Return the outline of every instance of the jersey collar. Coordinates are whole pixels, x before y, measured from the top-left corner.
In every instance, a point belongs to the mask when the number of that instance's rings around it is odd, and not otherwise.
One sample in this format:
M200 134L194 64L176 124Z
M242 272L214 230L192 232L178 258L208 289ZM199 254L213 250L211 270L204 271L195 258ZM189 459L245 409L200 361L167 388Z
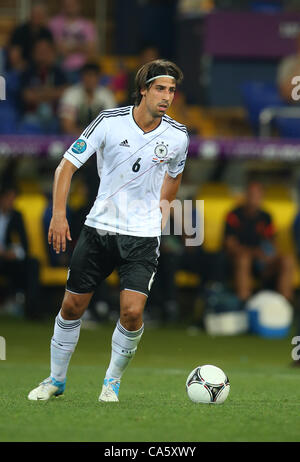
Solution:
M162 117L160 123L155 129L154 129L148 132L144 132L140 127L135 120L133 113L134 106L132 106L131 109L130 116L131 122L135 129L137 131L141 134L146 136L155 132L160 128L161 128L162 124Z

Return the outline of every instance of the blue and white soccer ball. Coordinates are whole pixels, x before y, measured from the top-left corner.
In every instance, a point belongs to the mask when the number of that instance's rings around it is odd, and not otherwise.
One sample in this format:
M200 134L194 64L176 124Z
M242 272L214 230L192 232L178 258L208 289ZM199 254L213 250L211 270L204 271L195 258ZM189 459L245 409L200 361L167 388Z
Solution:
M189 375L186 381L186 390L189 398L195 403L214 404L220 404L224 402L228 396L230 389L230 385L229 380L225 373L219 368L213 365L203 365L195 368Z

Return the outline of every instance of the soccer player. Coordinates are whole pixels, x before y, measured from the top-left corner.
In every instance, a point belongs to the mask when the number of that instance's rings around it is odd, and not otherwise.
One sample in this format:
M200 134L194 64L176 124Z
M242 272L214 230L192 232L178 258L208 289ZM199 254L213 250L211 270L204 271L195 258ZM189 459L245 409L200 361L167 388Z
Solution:
M136 351L144 330L143 311L157 269L161 231L167 219L166 209L160 204L173 202L179 187L188 149L188 137L186 127L165 114L173 100L177 85L183 78L182 72L174 63L164 60L154 60L142 66L136 74L135 105L103 111L83 132L79 139L67 150L55 173L53 192L53 214L49 229L49 242L57 253L66 249L66 241L71 239L70 231L66 217L66 204L72 177L75 171L83 165L92 154L96 151L98 171L101 180L97 197L87 217L72 257L62 306L55 320L54 332L51 341L51 375L27 395L30 400L46 400L53 396L61 395L65 389L68 365L79 338L81 318L97 286L117 268L120 279L120 316L112 336L112 352L99 400L109 402L117 401L121 377Z

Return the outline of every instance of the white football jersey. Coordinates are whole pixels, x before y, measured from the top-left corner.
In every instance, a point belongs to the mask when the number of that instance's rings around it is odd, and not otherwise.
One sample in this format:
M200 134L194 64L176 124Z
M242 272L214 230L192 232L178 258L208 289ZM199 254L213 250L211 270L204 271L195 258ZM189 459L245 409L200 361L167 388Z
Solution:
M149 237L159 236L161 232L161 213L159 205L161 189L166 171L173 179L183 171L188 150L189 141L186 127L166 115L162 117L160 125L152 131L145 133L136 123L133 116L133 106L102 111L99 115L83 132L79 139L73 143L63 156L79 168L85 163L92 154L96 152L98 172L101 180L94 204L86 218L85 224L105 231L136 236Z

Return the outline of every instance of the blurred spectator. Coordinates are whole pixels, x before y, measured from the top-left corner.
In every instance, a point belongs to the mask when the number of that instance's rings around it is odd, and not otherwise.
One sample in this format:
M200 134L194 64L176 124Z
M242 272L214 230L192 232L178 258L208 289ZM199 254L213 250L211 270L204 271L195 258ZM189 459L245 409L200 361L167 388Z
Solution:
M292 80L294 76L300 76L300 32L296 38L296 53L288 56L282 59L279 64L278 68L277 77L277 83L279 91L283 99L288 103L295 103L292 97L292 91L294 87Z
M61 122L62 131L68 134L72 134L79 136L84 128L103 110L112 108L116 106L116 102L113 93L108 89L99 85L100 73L100 67L96 64L85 64L81 70L81 82L66 89L62 96L60 103L59 114Z
M233 268L234 281L237 295L241 300L245 301L252 293L252 275L258 277L264 285L271 281L276 277L276 286L278 291L289 300L291 301L293 296L293 289L292 285L293 277L293 261L290 256L285 256L279 255L276 249L274 241L275 232L273 223L270 214L262 209L263 193L263 188L260 183L253 181L248 184L244 203L236 208L228 214L226 219L224 243L226 253Z
M194 16L210 12L214 7L214 1L212 0L179 0L178 5L178 9L179 13L183 15Z
M21 77L27 66L27 64L22 55L21 47L17 45L9 45L6 51L7 56L6 69L2 74L4 76L6 84L6 100L1 101L0 110L0 118L1 120L0 133L9 133L16 134L18 127L18 123L20 118L21 108L21 97L20 93L21 89Z
M7 50L7 69L5 73L6 83L7 100L16 107L20 107L20 91L21 77L27 68L28 64L23 57L21 47L18 45L10 45Z
M35 318L39 317L41 307L39 305L39 265L37 260L28 256L28 241L23 220L21 213L14 209L14 204L17 193L16 188L12 185L3 185L0 192L0 274L8 281L9 295L14 298L15 303L19 297L15 295L25 295L25 301L24 312L27 317L31 318Z
M97 36L95 27L93 23L81 16L81 3L77 0L63 0L62 5L62 12L50 20L49 25L58 48L58 52L62 60L61 65L71 83L76 83L79 79L79 72L83 65L88 61L96 58L97 46Z
M24 72L28 65L27 61L24 59L21 46L19 45L9 45L6 51L7 55L7 60L6 67L7 71L14 70L19 73Z
M28 62L30 60L32 55L32 51L36 41L40 39L52 39L52 34L47 25L47 7L46 2L40 1L34 1L31 11L30 18L27 22L16 27L12 34L10 41L10 46L17 46L21 47L23 59Z
M66 78L63 72L55 63L56 57L54 44L51 39L39 39L35 44L33 52L33 62L31 67L23 73L21 83L23 110L24 115L23 124L25 132L27 127L34 132L39 133L55 133L59 130L59 126L56 115L57 106L63 92L66 88Z

